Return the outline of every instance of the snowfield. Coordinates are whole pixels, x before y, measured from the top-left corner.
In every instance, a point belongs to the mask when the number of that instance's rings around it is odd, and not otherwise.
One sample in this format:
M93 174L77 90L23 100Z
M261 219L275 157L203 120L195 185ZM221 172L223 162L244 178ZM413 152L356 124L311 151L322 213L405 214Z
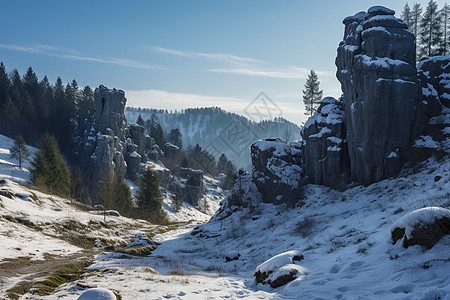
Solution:
M149 236L154 241L162 244L148 256L137 256L116 252L97 252L89 268L92 272L85 273L81 279L59 286L53 295L45 296L26 294L20 299L76 299L89 288L108 289L121 295L122 299L424 299L450 299L450 236L443 237L433 248L428 250L420 246L403 247L401 242L392 243L390 227L408 213L424 207L439 207L448 209L450 204L450 163L447 158L440 161L431 159L415 170L406 169L399 178L384 180L369 186L353 185L343 192L316 185L306 185L304 204L293 209L261 203L254 212L244 208L224 219L214 218L205 224L196 226L196 222L186 223L171 227L150 225L146 222L119 217L108 217L109 227L100 226L102 217L77 209L67 200L43 194L7 179L0 186L0 190L7 189L13 194L12 198L0 196L0 229L2 241L0 248L0 265L9 263L4 259L28 256L35 260L48 259L48 254L68 257L86 251L67 242L63 236L68 232L58 233L54 224L65 224L68 219L85 225L92 221L98 228L85 234L98 236L100 243L106 239L133 245L144 243L144 237ZM291 260L283 258L285 268L269 263L271 268L282 273L297 265L300 276L286 285L276 288L256 283L254 273L261 264L277 255L288 251L288 255L301 254L304 258L293 266ZM23 273L8 277L2 276L0 280L0 298L5 297L5 291L23 278ZM42 228L41 230L5 219L5 215L25 218ZM236 260L225 259L232 253Z

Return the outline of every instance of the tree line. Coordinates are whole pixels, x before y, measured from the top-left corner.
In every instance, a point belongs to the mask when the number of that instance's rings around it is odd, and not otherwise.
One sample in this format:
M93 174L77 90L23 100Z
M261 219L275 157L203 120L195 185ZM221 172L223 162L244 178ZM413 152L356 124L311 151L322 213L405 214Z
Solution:
M448 55L450 51L450 36L449 32L450 20L450 7L445 3L443 7L440 10L435 0L430 0L424 9L420 3L416 3L411 7L406 3L401 15L402 20L407 24L409 28L413 33L416 39L416 56L417 60L424 56L429 56Z
M75 79L65 85L59 76L55 83L51 84L46 75L40 80L30 66L22 77L16 68L8 74L3 63L0 63L0 133L13 137L20 135L31 145L38 146L41 139L46 132L55 137L63 153L69 157L72 146L72 137L84 129L85 120L94 110L93 90L88 86L81 89Z

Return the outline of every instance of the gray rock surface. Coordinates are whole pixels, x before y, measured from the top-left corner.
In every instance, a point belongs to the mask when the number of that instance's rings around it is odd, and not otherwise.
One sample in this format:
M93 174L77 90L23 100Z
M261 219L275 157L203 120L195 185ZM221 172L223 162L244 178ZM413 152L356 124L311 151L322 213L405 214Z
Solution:
M329 97L323 99L321 104L314 115L308 119L302 130L302 136L304 141L303 154L305 165L305 175L308 176L309 180L317 184L322 184L328 186L335 186L346 183L348 179L349 167L349 162L346 139L346 133L344 120L343 101Z
M185 179L182 180L183 186L182 190L183 196L183 201L191 204L198 207L199 201L204 194L205 190L205 185L203 179L203 171L199 170L195 170L188 168L180 168L180 177Z
M420 93L415 64L415 47L414 36L405 23L393 16L394 11L381 7L372 7L368 13L362 12L344 19L345 29L344 40L340 43L336 60L337 72L337 77L341 84L343 93L347 143L351 169L351 178L355 181L367 184L398 174L402 164L406 159L413 137L417 133L420 122Z
M303 171L300 166L302 162L301 157L301 151L293 146L288 145L279 139L265 139L254 143L251 147L252 169L253 180L259 192L261 193L263 202L276 204L287 203L291 205L295 204L300 200L301 196L302 177Z

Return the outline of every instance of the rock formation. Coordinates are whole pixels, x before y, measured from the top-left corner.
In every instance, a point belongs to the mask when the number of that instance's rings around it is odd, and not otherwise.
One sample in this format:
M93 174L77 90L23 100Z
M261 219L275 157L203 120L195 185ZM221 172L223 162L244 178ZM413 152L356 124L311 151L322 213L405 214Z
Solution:
M303 149L303 154L305 165L305 173L314 183L329 186L334 186L347 181L349 170L349 165L344 118L343 104L342 100L337 100L331 97L327 97L323 99L316 113L308 119L301 132L305 142Z
M337 77L342 86L344 106L344 113L351 177L354 181L369 184L391 176L397 175L406 159L413 138L419 128L420 120L418 116L420 112L420 93L415 64L415 47L414 36L405 23L394 17L394 11L380 6L369 8L368 13L362 12L344 19L345 29L344 40L340 43L336 60L337 69Z
M252 171L253 180L259 192L261 193L263 202L278 204L285 203L294 204L300 200L301 194L301 185L303 171L301 167L301 150L288 145L279 139L267 139L255 142L251 147L252 167Z
M151 146L151 140L149 136L144 134L144 127L137 125L129 125L124 114L124 109L126 102L125 94L122 90L109 89L101 85L95 90L94 97L96 111L94 116L89 125L90 131L86 130L80 146L81 152L81 162L85 169L87 169L95 181L101 181L107 176L114 174L127 177L133 180L137 179L147 160L147 154Z

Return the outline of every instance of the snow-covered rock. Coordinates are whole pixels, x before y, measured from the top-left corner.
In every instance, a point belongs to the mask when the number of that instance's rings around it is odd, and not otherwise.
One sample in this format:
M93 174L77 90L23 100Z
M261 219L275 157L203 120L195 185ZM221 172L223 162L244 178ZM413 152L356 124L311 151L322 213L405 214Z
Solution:
M279 139L266 139L255 142L251 147L252 167L252 174L253 180L259 192L261 193L263 202L276 204L285 203L292 205L300 201L302 184L303 170L300 166L302 161L301 158L301 150L285 143Z
M412 139L419 129L420 121L420 96L419 85L416 72L414 36L405 23L394 16L392 10L380 6L376 6L369 9L367 14L363 12L344 19L345 28L344 39L340 44L336 61L338 79L341 83L344 104L346 135L349 156L351 180L365 184L369 184L398 174L407 158ZM389 156L391 152L396 152L397 156Z
M450 210L440 207L425 207L408 213L395 222L391 227L391 234L394 244L399 240L403 238L403 245L406 249L409 246L418 244L430 248L444 236L450 234Z
M348 153L347 148L343 106L343 101L329 97L323 99L321 104L313 116L309 118L302 130L302 135L304 142L303 156L305 163L305 172L311 182L317 184L322 184L328 186L335 186L340 183L346 183L349 171Z
M294 265L294 261L299 261L303 259L303 255L297 250L289 251L277 255L269 259L258 266L257 267L254 274L257 283L268 284L274 288L281 286L293 280L299 276L305 276L307 269L295 264Z
M93 288L84 292L77 300L115 300L117 299L113 292L111 290L102 288Z

